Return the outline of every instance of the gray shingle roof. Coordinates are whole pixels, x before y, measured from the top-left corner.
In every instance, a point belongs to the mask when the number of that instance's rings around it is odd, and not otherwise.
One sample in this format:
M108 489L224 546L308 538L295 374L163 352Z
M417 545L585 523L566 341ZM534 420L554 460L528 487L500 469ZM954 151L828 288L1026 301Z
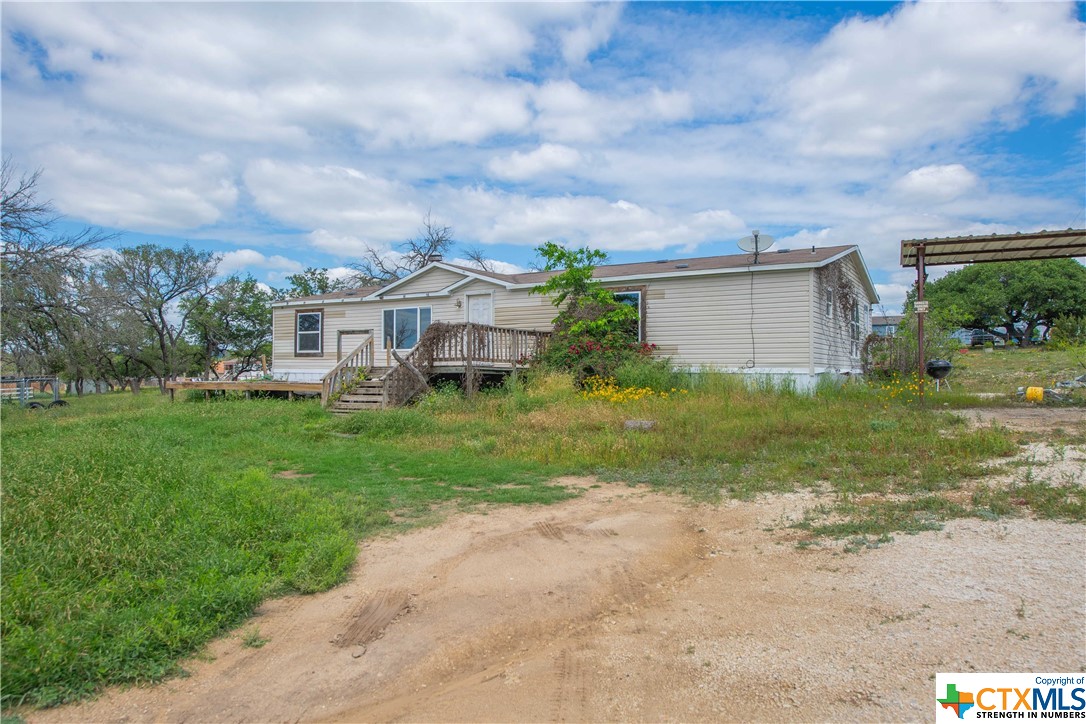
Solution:
M593 276L597 279L683 272L688 271L705 271L744 268L753 264L753 254L740 254L619 264L597 266ZM758 263L760 267L806 263L819 263L850 249L852 245L835 246L789 250L773 250L760 254ZM482 276L516 284L539 284L560 272L558 271L540 271L515 274L500 274L456 265L447 265Z
M753 265L753 254L738 254L605 265L596 266L594 278L604 280L614 278L632 277L745 268ZM850 249L855 245L772 250L759 255L758 268L801 264L819 264ZM511 284L541 284L561 270L528 272L515 274L503 274L442 262L443 266L468 272L483 277ZM313 296L287 299L291 303L311 301L315 302L348 298L363 298L383 288L378 286L372 286Z

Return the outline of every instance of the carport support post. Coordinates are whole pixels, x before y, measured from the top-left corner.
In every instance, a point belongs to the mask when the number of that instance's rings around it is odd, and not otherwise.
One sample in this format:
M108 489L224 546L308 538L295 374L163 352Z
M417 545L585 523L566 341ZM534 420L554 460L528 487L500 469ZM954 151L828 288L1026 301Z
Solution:
M918 358L919 394L921 406L925 405L925 375L926 371L925 350L924 323L926 313L923 309L923 304L917 312L918 336ZM920 243L917 247L917 302L924 302L925 264L925 245Z

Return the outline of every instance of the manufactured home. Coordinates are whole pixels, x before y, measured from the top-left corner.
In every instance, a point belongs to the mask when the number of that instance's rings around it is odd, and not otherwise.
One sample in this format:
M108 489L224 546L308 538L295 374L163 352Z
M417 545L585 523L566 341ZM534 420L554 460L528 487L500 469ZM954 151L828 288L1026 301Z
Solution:
M822 376L859 373L862 343L871 330L871 307L879 301L862 256L856 245L763 252L756 261L745 254L598 266L593 276L638 310L641 340L655 345L655 354L692 371L711 369L792 378L799 387L809 387ZM531 290L558 272L502 274L454 265L436 258L420 269L383 287L364 288L274 302L273 370L275 378L309 383L324 379L353 352L367 356L367 365L383 371L396 368L430 325L440 322L491 330L503 340L482 340L477 361L490 361L511 368L531 357L557 313L550 299ZM494 354L499 341L505 352L501 363Z

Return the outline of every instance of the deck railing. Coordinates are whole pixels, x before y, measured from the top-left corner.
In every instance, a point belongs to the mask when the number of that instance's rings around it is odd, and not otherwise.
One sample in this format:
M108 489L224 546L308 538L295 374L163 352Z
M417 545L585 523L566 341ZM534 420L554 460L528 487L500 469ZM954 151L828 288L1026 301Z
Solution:
M346 356L322 379L321 396L321 402L324 406L328 405L332 398L348 389L351 384L364 378L372 368L374 363L374 337L370 333L361 344Z
M386 406L400 406L428 387L426 381L435 370L443 366L463 366L466 379L470 380L478 367L515 370L526 364L542 352L551 333L530 330L466 323L435 323L430 326L413 349L385 377ZM471 381L466 386L471 389Z
M469 362L512 367L525 364L541 352L549 336L549 332L467 323L457 324L445 324L438 327L436 337L432 345L433 353L429 360L430 364ZM427 346L420 340L419 348L425 352Z

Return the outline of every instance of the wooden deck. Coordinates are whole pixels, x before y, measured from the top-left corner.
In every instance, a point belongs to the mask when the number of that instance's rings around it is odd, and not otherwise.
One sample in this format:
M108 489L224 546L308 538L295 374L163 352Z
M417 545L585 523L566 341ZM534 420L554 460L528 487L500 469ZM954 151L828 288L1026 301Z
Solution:
M176 390L204 390L208 397L212 391L236 391L248 393L255 392L285 392L292 398L294 394L319 395L322 390L322 382L318 381L310 382L296 382L280 380L245 380L241 381L221 380L181 380L166 382L166 388L169 392L172 402Z
M467 323L434 323L424 333L416 346L402 357L394 350L378 350L372 334L344 357L320 381L300 382L281 380L183 380L167 382L166 387L173 401L175 390L202 390L208 398L213 391L262 392L285 392L292 397L296 394L319 395L323 406L342 413L366 409L382 409L406 404L429 387L429 382L435 375L452 374L464 376L466 394L472 394L478 385L478 375L516 373L527 366L545 347L550 333Z

